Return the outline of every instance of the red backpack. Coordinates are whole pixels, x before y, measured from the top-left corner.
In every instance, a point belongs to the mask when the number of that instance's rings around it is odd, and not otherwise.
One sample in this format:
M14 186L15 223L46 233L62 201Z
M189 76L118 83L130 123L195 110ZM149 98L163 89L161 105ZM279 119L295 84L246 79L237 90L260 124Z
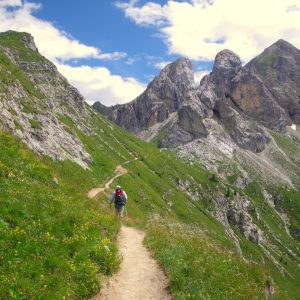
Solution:
M125 204L124 194L122 190L123 189L116 189L115 192L115 204L119 206L124 206Z

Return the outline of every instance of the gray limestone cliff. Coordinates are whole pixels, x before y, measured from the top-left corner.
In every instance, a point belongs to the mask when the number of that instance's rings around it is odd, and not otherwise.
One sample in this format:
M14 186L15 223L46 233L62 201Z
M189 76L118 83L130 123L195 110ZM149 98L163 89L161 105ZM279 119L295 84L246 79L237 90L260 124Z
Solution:
M112 108L108 113L109 118L121 126L137 134L141 131L146 129L158 123L161 123L168 119L171 114L179 109L186 96L186 93L194 86L194 76L191 63L187 58L182 58L168 65L161 71L160 75L154 78L152 82L148 86L146 91L130 103L123 105L118 105ZM99 104L95 103L94 107L99 107Z
M299 124L300 104L300 51L284 40L279 40L243 67L238 55L227 49L219 52L216 56L212 71L201 80L199 88L194 86L192 63L187 58L182 58L166 66L161 72L148 86L144 93L131 102L104 110L99 110L119 125L129 130L148 141L153 140L161 147L175 147L209 135L209 129L205 127L204 119L212 119L217 121L223 129L238 146L256 153L263 151L271 139L266 128L285 133L286 125ZM95 108L100 106L96 103Z
M84 146L75 133L68 130L64 123L69 122L86 134L91 134L91 129L86 124L85 119L90 113L83 98L75 88L71 86L63 76L59 74L55 65L39 54L31 34L9 31L0 34L0 72L1 76L0 87L0 127L8 130L20 138L33 150L42 155L46 155L58 160L71 160L86 168L91 161L90 155L85 151Z
M285 126L300 123L300 51L289 43L283 40L279 40L268 48L261 54L249 62L233 80L231 92L232 99L239 108L249 116L254 118L267 127L279 131L285 131Z

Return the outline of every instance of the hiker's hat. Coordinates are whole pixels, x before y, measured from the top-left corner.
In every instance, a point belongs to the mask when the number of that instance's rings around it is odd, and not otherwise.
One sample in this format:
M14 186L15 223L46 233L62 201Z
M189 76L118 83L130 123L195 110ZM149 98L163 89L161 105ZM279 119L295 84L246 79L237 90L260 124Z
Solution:
M122 186L118 185L117 184L116 189L121 189L121 187Z

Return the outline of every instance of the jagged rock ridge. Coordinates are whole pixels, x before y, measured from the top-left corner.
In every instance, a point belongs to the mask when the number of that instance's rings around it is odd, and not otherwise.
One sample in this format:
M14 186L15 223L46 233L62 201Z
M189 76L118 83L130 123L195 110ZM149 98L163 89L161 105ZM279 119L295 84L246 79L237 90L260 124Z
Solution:
M210 131L203 119L213 119L220 123L225 131L238 146L256 152L262 152L271 138L264 127L283 133L288 125L299 124L300 110L300 66L300 51L285 41L279 40L243 67L239 57L233 52L229 50L224 50L217 54L212 72L202 79L199 87L194 88L192 65L188 59L182 58L167 66L161 71L160 75L151 82L144 93L130 103L113 107L105 112L111 120L148 141L156 137L159 141L159 146L175 147L202 137L207 137Z
M170 64L163 69L158 77L155 77L153 81L148 86L145 92L133 101L125 105L118 105L112 108L109 114L111 119L121 126L137 134L158 123L161 123L168 119L171 114L179 109L185 98L185 94L194 86L194 77L191 63L187 58L182 58ZM99 107L99 104L95 103L93 107Z

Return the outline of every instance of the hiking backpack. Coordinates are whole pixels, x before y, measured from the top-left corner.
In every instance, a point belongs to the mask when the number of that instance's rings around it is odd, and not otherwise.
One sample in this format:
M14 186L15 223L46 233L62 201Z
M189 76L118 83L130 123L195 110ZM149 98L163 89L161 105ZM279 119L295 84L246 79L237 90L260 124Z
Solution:
M123 189L116 189L115 194L115 204L118 206L124 206L125 204L124 194L122 190Z

